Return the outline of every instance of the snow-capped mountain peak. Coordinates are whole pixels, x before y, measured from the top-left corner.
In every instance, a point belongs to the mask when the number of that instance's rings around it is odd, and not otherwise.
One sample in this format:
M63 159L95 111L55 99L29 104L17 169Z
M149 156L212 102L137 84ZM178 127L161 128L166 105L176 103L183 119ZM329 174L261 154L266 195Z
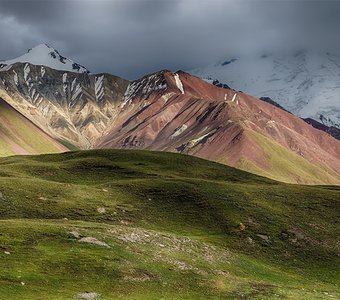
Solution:
M329 53L319 53L312 51L303 50L290 53L281 54L257 55L233 58L189 71L190 72L200 77L212 80L218 80L229 85L233 88L247 93L257 97L268 97L274 100L286 109L299 116L306 118L312 118L319 121L328 126L334 126L340 128L340 57Z
M74 72L79 73L89 73L89 71L83 66L63 56L56 50L46 44L40 44L30 49L23 55L17 58L12 59L4 61L0 61L0 71L7 70L11 67L10 66L16 63L29 63L35 65L42 65L54 69L58 70Z

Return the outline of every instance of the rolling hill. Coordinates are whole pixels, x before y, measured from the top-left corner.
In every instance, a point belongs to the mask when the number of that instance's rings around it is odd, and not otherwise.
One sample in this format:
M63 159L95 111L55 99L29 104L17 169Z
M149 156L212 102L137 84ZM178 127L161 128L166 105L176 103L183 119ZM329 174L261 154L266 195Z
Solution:
M159 152L116 150L93 150L50 155L9 157L0 159L0 270L0 300L85 299L286 299L327 299L340 297L340 290L336 284L339 280L337 236L338 232L336 207L339 207L340 191L336 186L300 186L281 183L219 164L186 155Z

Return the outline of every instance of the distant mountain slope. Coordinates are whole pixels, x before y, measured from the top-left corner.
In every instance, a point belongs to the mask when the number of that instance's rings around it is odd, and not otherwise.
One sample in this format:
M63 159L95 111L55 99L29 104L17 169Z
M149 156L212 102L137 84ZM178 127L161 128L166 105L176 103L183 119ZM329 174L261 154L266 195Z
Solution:
M142 299L185 299L196 300L219 299L287 299L295 300L318 299L339 299L338 236L338 213L340 190L335 187L296 186L277 182L216 163L185 155L145 151L109 150L93 150L41 156L0 158L0 272L0 300L75 299L131 300Z
M91 148L95 141L103 135L122 100L128 81L109 74L99 74L93 75L85 73L78 73L55 70L45 66L34 65L27 63L15 63L8 71L0 71L0 96L45 131L59 139L67 140L77 146L84 149Z
M310 118L305 118L304 121L313 126L313 127L326 132L338 140L340 140L340 128L332 126L328 126L323 124L322 123Z
M30 154L49 153L67 151L68 149L49 136L25 117L19 113L4 101L0 97L0 156L4 156L18 154Z
M243 93L217 87L185 72L173 73L169 71L162 71L145 77L130 84L125 96L121 111L115 118L110 131L99 142L96 147L109 148L150 149L186 153L220 162L282 181L304 183L340 183L340 142L323 132L312 127L299 118L281 109Z
M58 70L74 72L83 73L90 73L86 68L63 56L56 50L49 46L45 44L40 44L28 50L29 51L20 57L4 61L0 61L0 71L5 70L9 70L13 64L18 63L28 63L34 65L40 65L48 67L54 69Z
M147 149L185 153L220 162L285 182L313 184L340 184L340 143L329 135L307 124L301 119L273 105L232 89L216 81L211 84L197 77L181 71L175 73L165 70L148 75L131 82L109 74L94 74L70 72L57 70L44 66L18 62L0 72L0 96L15 109L53 138L82 149L103 148Z
M319 121L328 126L340 127L340 56L328 53L322 54L305 51L301 51L293 54L283 55L267 55L248 57L243 57L232 59L207 66L190 70L190 72L203 78L207 78L216 79L231 86L233 88L237 89L257 97L269 97L288 110L297 115L304 118L312 118Z

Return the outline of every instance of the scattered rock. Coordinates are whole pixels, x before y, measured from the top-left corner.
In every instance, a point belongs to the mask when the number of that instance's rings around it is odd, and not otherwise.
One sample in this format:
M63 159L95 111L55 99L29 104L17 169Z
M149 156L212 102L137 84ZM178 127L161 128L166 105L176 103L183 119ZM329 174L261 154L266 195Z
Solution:
M25 282L21 282L21 285L24 286L25 284Z
M103 192L108 192L108 190L106 189L102 189Z
M78 293L75 298L75 299L79 299L94 300L98 300L100 299L100 295L94 292L85 292L81 293Z
M101 214L106 213L106 209L103 207L98 207L97 210L97 212Z
M267 242L271 241L270 240L270 236L262 234L257 234L258 237Z
M80 233L78 231L72 230L74 231L69 232L70 234L74 236L74 237L78 239L79 237L80 239Z
M46 201L47 199L47 198L42 196L38 198L40 199L38 200L41 200Z
M247 237L246 240L248 244L253 245L255 244L254 240L250 237Z
M244 231L246 228L246 226L242 223L240 223L239 226L240 231Z
M84 243L89 243L104 247L111 248L109 245L104 242L100 241L93 237L84 237L80 239L79 242Z
M284 240L289 238L289 234L285 232L281 232L280 236L282 240L283 238Z
M4 254L9 255L10 255L10 252L6 251L4 251Z
M142 282L149 281L153 278L155 278L155 276L153 274L146 272L142 270L136 269L131 269L127 271L123 278L125 281Z

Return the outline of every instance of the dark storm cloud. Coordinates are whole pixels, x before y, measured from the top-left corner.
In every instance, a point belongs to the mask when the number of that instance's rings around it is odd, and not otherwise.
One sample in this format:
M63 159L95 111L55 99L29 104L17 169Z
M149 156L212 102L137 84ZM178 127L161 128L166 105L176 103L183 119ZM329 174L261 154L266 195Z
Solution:
M17 56L36 44L45 42L57 49L63 54L86 66L93 72L109 72L128 78L135 78L143 74L165 68L174 69L188 69L240 54L248 54L256 52L285 51L292 49L309 48L340 53L339 31L340 27L340 1L325 1L243 0L87 0L9 0L0 0L0 57L5 59Z

